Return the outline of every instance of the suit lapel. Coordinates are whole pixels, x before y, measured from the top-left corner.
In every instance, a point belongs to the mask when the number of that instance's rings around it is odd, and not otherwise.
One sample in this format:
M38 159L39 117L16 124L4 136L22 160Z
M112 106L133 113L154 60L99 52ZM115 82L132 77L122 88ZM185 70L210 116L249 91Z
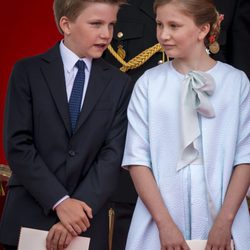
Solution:
M79 118L75 132L76 133L78 129L82 126L84 122L87 118L95 106L109 82L111 76L109 73L108 67L104 64L102 59L96 59L98 60L93 60L91 69L89 82L82 109Z
M59 44L57 44L57 45L45 54L44 54L43 58L45 62L42 66L42 71L49 87L59 113L62 119L67 131L70 136L71 134L71 128L69 114L67 97L65 80L63 64L60 54L59 49Z

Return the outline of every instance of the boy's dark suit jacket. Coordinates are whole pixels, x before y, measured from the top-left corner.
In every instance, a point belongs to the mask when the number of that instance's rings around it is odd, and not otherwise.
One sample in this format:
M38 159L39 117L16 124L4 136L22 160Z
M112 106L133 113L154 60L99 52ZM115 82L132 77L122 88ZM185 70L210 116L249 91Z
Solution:
M6 156L13 173L9 183L9 190L5 205L0 228L0 241L5 244L17 245L21 225L22 226L48 230L59 220L52 210L53 205L65 195L84 201L93 209L94 218L91 222L91 228L84 235L95 238L91 243L91 249L100 250L108 248L103 242L107 242L107 217L106 202L116 185L122 157L127 124L126 109L132 88L129 77L122 73L102 59L93 60L89 83L83 106L75 133L71 137L71 130L66 91L63 65L59 50L59 44L44 54L20 61L15 65L10 81L6 105L5 127L4 136Z

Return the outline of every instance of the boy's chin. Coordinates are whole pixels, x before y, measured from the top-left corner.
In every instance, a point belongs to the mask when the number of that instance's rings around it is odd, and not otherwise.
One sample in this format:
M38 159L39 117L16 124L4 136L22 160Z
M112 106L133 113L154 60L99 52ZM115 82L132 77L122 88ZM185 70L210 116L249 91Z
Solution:
M98 52L90 54L89 57L94 58L92 59L97 59L101 57L102 57L103 53L105 52L103 50L102 52Z

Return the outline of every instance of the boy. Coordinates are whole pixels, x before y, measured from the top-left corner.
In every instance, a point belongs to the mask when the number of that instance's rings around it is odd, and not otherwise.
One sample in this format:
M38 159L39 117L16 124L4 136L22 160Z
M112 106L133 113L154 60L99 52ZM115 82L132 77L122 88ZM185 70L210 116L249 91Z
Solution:
M124 0L54 0L54 6L55 19L59 30L63 33L64 39L44 54L19 61L15 66L11 75L6 105L4 139L6 156L13 173L9 183L9 190L0 226L0 241L5 245L5 249L16 249L21 226L35 228L43 230L50 230L47 239L47 249L64 249L73 237L80 234L91 238L90 250L104 250L108 248L107 217L107 200L115 188L122 156L126 129L126 109L132 86L129 83L129 78L103 61L100 57L111 41L117 12Z

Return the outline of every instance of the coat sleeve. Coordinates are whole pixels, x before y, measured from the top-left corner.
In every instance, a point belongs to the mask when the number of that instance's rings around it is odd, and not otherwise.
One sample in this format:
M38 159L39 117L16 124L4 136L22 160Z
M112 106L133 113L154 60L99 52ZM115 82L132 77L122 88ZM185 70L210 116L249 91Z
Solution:
M125 169L130 165L142 165L151 168L151 162L149 141L149 137L148 104L148 94L146 74L144 72L144 76L140 77L136 84L129 104L128 111L128 127L126 139L124 155L122 164Z

